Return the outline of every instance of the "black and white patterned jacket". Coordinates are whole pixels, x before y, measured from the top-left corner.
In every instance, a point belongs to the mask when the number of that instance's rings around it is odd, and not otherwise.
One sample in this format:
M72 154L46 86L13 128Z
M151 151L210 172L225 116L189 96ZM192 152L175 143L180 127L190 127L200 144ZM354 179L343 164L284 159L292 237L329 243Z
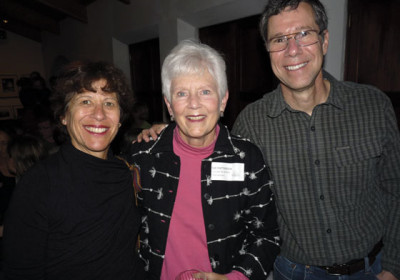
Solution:
M240 271L250 279L265 279L272 268L274 260L279 252L279 240L274 199L270 187L273 183L268 169L258 148L246 140L230 135L227 128L220 124L221 129L213 153L202 162L201 175L202 203L209 256L213 272L226 274L234 270ZM127 158L130 163L138 166L140 170L142 190L138 195L139 204L143 207L142 228L140 235L140 255L145 264L149 279L160 279L161 271L166 247L168 231L177 191L180 168L180 158L173 153L173 130L177 124L170 124L160 135L156 141L138 143L132 144L132 149ZM227 164L238 163L244 164L244 178L240 181L230 181L212 180L212 166L215 162Z

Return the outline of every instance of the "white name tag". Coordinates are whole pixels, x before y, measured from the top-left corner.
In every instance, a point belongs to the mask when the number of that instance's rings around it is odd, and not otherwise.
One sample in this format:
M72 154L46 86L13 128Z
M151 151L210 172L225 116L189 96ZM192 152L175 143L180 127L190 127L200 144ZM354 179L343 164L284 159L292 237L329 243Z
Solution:
M230 163L212 162L211 165L211 180L228 181L244 181L245 177L244 167L244 163Z

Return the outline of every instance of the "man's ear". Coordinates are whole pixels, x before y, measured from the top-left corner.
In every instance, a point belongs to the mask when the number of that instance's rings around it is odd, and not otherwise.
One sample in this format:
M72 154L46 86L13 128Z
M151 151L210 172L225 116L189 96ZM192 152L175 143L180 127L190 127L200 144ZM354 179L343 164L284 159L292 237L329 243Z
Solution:
M323 43L322 45L323 55L327 55L326 54L328 50L329 42L329 31L327 30L326 29L323 33Z

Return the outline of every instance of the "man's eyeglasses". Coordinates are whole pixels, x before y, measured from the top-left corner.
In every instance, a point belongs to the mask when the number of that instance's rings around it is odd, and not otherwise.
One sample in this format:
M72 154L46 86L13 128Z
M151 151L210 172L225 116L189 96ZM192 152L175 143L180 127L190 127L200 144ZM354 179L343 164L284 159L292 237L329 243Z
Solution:
M267 43L267 48L268 52L279 52L285 50L287 47L290 39L294 39L297 45L302 47L311 45L317 43L319 40L319 35L323 32L319 32L316 30L303 30L303 31L276 37L270 39Z

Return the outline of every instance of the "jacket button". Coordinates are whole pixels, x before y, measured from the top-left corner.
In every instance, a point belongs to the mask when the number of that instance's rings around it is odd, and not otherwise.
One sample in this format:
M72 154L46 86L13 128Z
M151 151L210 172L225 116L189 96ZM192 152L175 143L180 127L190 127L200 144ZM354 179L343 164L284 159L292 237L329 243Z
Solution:
M212 230L216 229L215 228L214 224L209 224L208 227L208 229L212 231Z
M206 193L205 195L204 193L204 197L206 200L210 199L211 195L210 197L210 194Z

